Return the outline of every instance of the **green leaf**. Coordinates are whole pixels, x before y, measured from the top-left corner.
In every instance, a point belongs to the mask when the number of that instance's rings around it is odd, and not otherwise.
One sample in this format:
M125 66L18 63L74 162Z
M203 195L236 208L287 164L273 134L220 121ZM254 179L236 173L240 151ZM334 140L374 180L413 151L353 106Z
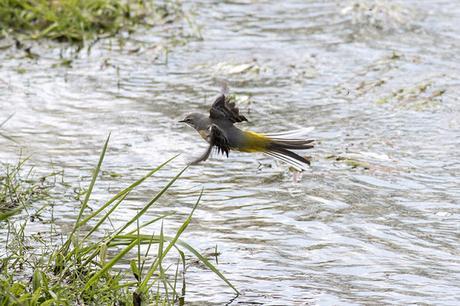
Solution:
M49 299L40 304L40 306L45 306L54 305L56 301L54 298L50 298L52 299Z
M39 303L37 303L41 296L42 290L40 287L36 289L33 294L30 302L32 306L33 305L37 305Z
M35 296L35 292L39 289L41 288L42 284L42 277L41 272L37 267L34 271L32 278L32 288Z
M101 266L104 266L106 260L107 252L107 244L105 243L101 243L99 253L100 262Z
M138 266L136 260L135 261L134 259L130 261L130 266L134 276L138 282L140 279L140 272L138 268Z
M9 210L3 213L0 213L0 221L6 220L7 219L13 215L21 211L22 207L18 207L11 210Z

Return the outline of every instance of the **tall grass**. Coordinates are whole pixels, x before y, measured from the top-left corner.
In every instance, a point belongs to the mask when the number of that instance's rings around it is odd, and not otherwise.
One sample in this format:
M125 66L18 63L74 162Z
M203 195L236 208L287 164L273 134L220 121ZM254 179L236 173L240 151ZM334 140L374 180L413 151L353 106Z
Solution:
M94 171L76 220L69 234L53 244L48 243L42 239L36 243L45 245L43 253L37 252L31 246L31 238L26 235L27 221L20 223L8 221L9 232L5 255L0 266L0 305L62 305L85 304L120 305L132 304L137 305L150 303L158 305L183 305L185 300L185 279L186 253L191 254L218 276L237 293L239 292L210 261L180 237L190 224L193 214L201 199L200 195L189 215L173 235L168 235L164 232L162 222L158 233L146 232L146 226L163 221L169 215L160 215L141 223L141 217L145 217L150 208L158 203L160 198L178 179L187 168L183 169L175 176L147 203L137 213L111 232L101 235L102 229L116 209L121 205L133 190L175 158L173 158L153 169L136 181L116 194L98 209L88 213L87 209L108 147L109 137L104 145L97 165ZM15 275L32 275L28 278L22 278ZM130 267L122 269L120 265Z
M33 167L27 170L23 168L28 158L24 159L20 158L16 164L2 163L0 171L0 221L4 220L17 213L23 210L27 210L29 205L33 203L49 197L49 190L55 185L55 181L58 173L52 173L46 176L42 176L38 178L33 175Z
M151 25L168 20L178 6L174 1L166 1L161 5L151 0L31 0L0 0L0 32L7 31L24 34L33 39L46 38L55 39L60 41L81 42L99 35L105 35L109 36L115 34L122 29L128 31L140 24Z

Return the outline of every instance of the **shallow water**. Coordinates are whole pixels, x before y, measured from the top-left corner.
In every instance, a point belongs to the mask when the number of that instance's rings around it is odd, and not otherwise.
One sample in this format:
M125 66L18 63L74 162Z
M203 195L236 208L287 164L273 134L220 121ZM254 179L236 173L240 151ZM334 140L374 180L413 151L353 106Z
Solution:
M240 108L250 120L243 128L273 132L314 125L311 136L319 141L317 147L307 153L312 156L312 167L297 184L285 166L261 155L231 153L229 160L215 155L210 161L189 169L151 213L176 212L164 225L173 230L190 210L203 187L204 196L191 224L183 238L203 252L219 249L218 267L242 293L237 299L228 287L212 273L197 265L187 271L187 302L218 304L316 305L379 304L419 304L456 305L460 304L460 161L460 86L460 6L454 1L387 1L287 1L283 4L277 1L195 1L185 7L194 14L204 40L186 38L184 43L174 43L170 37L178 30L175 25L140 31L127 39L123 47L114 39L96 44L89 54L82 51L69 67L52 66L60 62L59 51L34 45L38 59L27 59L23 52L12 47L0 52L0 121L10 113L16 113L2 131L15 139L18 145L1 138L1 161L15 160L20 150L45 174L52 166L65 169L65 180L75 186L86 186L106 135L113 132L103 169L121 176L103 175L97 185L96 198L100 200L143 175L150 168L177 154L182 153L167 169L149 181L121 209L114 222L126 220L148 201L163 184L207 146L193 130L177 123L185 113L198 110L205 111L218 93L220 79L228 80L232 91L240 97ZM56 223L64 233L73 221L79 206L69 196L69 201L55 206ZM165 47L170 49L166 62Z

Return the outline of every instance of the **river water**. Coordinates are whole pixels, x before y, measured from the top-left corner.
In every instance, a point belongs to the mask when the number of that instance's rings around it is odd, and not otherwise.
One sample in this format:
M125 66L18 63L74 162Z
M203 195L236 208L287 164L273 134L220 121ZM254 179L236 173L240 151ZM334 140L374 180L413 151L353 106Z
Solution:
M93 207L152 168L176 154L182 154L131 197L116 215L113 222L125 222L189 161L202 153L206 145L197 133L177 121L190 111L206 111L219 91L219 80L226 80L238 98L240 109L251 121L241 127L259 132L273 132L312 126L311 137L317 140L316 148L306 153L312 157L312 166L297 183L285 166L262 155L231 153L229 159L215 155L207 162L190 168L146 218L165 212L176 212L164 225L171 234L190 211L202 188L205 194L183 239L205 254L218 246L218 267L242 293L238 298L218 277L198 264L187 269L187 303L215 305L303 305L460 304L460 72L460 3L456 1L326 1L194 1L183 6L194 17L192 26L180 22L138 31L122 41L114 38L96 43L90 52L81 51L69 67L61 64L60 56L71 57L71 50L32 45L39 58L27 58L25 52L11 47L0 52L0 120L15 113L1 131L16 139L16 144L0 137L0 160L13 162L21 150L43 174L52 167L65 170L65 180L72 185L86 187L106 136L111 132L110 147L95 192ZM79 205L70 197L56 200L54 213L59 231L68 231L78 211ZM37 230L46 230L47 226L36 224Z

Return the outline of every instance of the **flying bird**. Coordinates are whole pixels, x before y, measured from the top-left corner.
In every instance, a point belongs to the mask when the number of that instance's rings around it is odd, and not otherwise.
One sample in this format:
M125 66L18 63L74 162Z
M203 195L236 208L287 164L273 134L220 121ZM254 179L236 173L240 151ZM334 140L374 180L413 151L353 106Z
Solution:
M205 152L190 164L197 164L208 159L213 148L216 147L218 152L224 154L228 157L230 150L250 153L261 152L284 162L291 166L298 171L306 170L310 163L310 161L290 150L304 150L314 148L313 140L304 138L305 134L312 130L312 128L308 128L285 132L265 134L242 130L234 125L247 120L246 116L240 114L234 102L232 102L223 93L215 101L212 105L208 115L200 113L190 113L184 119L179 121L185 123L193 128L199 133L202 138L208 142L209 146Z

